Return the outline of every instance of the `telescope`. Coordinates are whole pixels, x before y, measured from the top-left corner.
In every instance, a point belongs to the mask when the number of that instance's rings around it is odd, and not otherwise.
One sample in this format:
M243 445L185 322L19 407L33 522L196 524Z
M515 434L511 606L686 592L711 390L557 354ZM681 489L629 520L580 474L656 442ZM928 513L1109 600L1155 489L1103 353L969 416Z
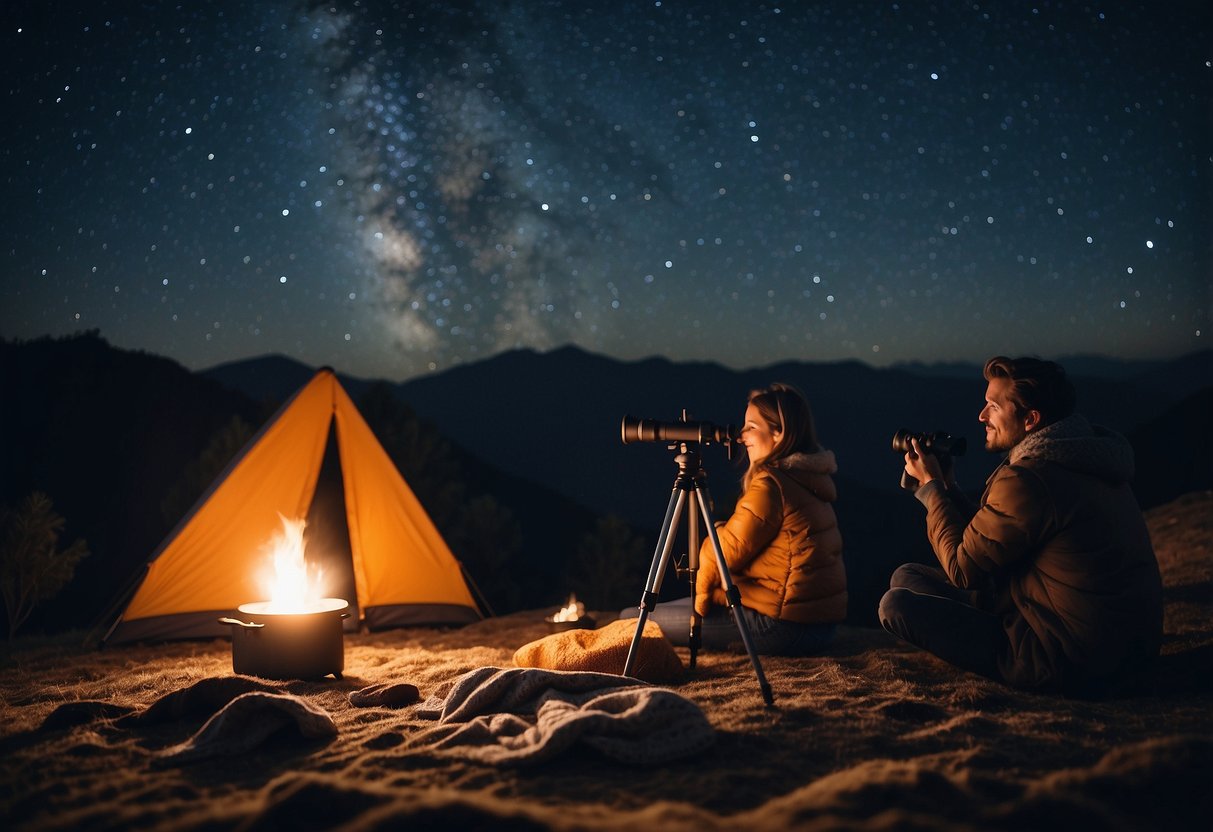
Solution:
M700 551L700 531L706 529L723 589L739 635L754 668L764 702L769 706L774 704L773 695L759 659L747 621L741 611L741 593L732 580L711 513L706 473L702 465L699 447L713 442L721 444L729 455L741 436L733 425L722 426L709 422L691 420L684 409L680 421L670 422L624 416L621 427L621 438L624 445L640 442L665 442L676 452L675 461L678 470L645 587L640 600L637 627L623 667L622 675L631 677L648 617L658 602L662 580L668 568L677 533L677 526L687 508L687 570L676 570L689 579L692 599L688 638L690 653L690 668L694 669L701 638L701 620L694 607Z
M660 442L675 443L686 442L702 444L718 443L726 446L739 441L740 435L734 425L719 425L705 421L689 421L685 410L680 421L672 422L665 422L653 419L644 419L625 415L622 420L621 435L623 445L639 442Z

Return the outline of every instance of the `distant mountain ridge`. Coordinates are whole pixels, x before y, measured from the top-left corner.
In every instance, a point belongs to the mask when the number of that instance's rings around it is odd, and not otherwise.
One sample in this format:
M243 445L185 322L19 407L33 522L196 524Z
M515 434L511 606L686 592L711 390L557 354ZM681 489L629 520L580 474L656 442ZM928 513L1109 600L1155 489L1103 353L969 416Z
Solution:
M543 353L523 348L395 385L402 399L472 453L509 472L543 483L598 511L618 513L637 524L662 512L673 476L672 457L662 446L622 446L619 427L624 414L673 422L687 408L692 418L724 424L739 422L748 390L779 380L796 384L811 400L823 443L838 454L841 478L877 491L895 491L901 465L889 442L894 432L903 427L918 431L943 430L969 439L970 453L957 464L964 486L977 489L999 460L979 450L984 439L977 418L984 390L979 366L948 365L944 370L913 366L876 369L856 361L828 363L784 362L747 370L733 370L711 362L676 362L659 357L624 362L569 346ZM1128 435L1213 384L1213 353L1206 351L1165 362L1080 358L1074 363L1092 374L1070 370L1079 392L1079 409L1093 421ZM277 357L271 371L261 367L259 358L215 368L204 373L255 396L253 386L268 380L294 388L312 372L301 364L288 373ZM722 448L708 449L703 453L712 488L722 496L734 489L740 469L729 462ZM1167 494L1168 488L1150 486L1151 495ZM364 381L342 378L354 390ZM1204 407L1198 398L1189 407Z
M723 423L739 422L747 391L777 379L795 383L811 397L823 442L837 453L840 462L838 516L844 534L852 623L873 624L876 602L898 562L932 559L922 532L922 507L895 487L902 463L889 444L895 429L948 430L981 447L977 415L984 387L978 367L963 377L918 374L901 368L875 369L858 362L815 364L787 362L741 372L708 362L621 361L569 347L542 353L521 349L388 388L456 446L467 484L513 512L522 533L522 549L479 579L489 581L504 574L525 592L518 600L534 606L563 600L567 567L583 536L603 514L620 514L653 545L676 474L673 455L662 443L621 444L620 423L625 414L673 422L686 407L692 418ZM0 343L0 482L3 502L12 504L35 488L47 491L68 522L67 537L86 536L92 550L69 589L37 612L43 626L80 626L132 575L169 528L160 502L213 435L237 413L254 427L313 376L316 369L284 356L266 356L193 373L166 358L113 348L93 332L70 338ZM1082 412L1129 435L1137 452L1138 476L1133 485L1144 507L1161 504L1183 493L1213 487L1213 387L1209 382L1209 352L1158 365L1130 378L1076 377ZM742 460L713 445L702 451L718 518L728 517L737 492ZM976 491L998 458L975 450L957 462L963 486ZM342 382L356 400L376 381L341 375ZM637 593L645 576L636 574Z
M897 488L902 462L890 446L895 429L944 430L969 439L970 453L956 462L962 486L976 492L1001 457L980 451L984 438L977 419L985 388L979 366L960 376L919 374L900 368L874 369L858 362L814 364L788 362L742 372L707 362L674 362L660 357L626 362L568 347L545 353L519 349L395 386L404 401L476 457L602 514L617 513L654 543L668 503L676 470L671 452L660 442L623 446L619 429L624 414L672 422L685 407L693 418L722 424L739 422L748 390L780 379L797 385L811 398L821 439L839 459L837 516L843 533L851 623L875 626L875 610L893 569L905 561L935 562L926 542L921 505ZM1184 493L1213 487L1213 398L1207 353L1147 368L1121 367L1129 379L1075 376L1082 413L1129 436L1137 452L1139 474L1133 485L1144 507L1158 505ZM701 452L718 519L727 519L737 494L743 455L728 459L724 449L712 445ZM558 522L561 510L553 501L548 522ZM224 372L237 376L246 371L227 367ZM354 390L359 381L342 379Z
M271 356L232 369L250 389L192 372L168 358L110 347L95 331L70 337L17 342L0 341L0 490L0 504L14 506L35 490L47 493L66 522L62 544L84 537L91 551L66 589L36 610L25 630L77 628L94 624L132 579L204 486L183 493L184 507L166 504L208 443L238 416L251 428L261 427L282 402L315 374L313 369L285 357ZM598 519L594 513L535 481L524 481L456 448L448 455L431 443L427 452L444 459L451 479L428 483L436 492L451 484L466 488L465 503L479 501L481 521L496 517L481 497L493 496L515 522L521 543L503 576L484 569L473 576L498 611L513 611L498 603L538 605L563 602L567 594L565 560ZM369 382L346 385L356 402ZM513 530L508 522L491 528L508 536ZM423 503L432 495L417 491Z

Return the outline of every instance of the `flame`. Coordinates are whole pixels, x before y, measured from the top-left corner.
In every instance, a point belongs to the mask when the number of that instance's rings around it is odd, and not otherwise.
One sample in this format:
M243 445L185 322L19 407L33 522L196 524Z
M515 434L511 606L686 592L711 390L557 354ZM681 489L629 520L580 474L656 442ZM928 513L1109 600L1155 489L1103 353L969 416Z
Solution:
M585 613L585 608L584 604L576 599L575 594L570 594L568 604L556 613L552 618L552 622L569 622L581 620Z
M272 564L272 577L268 578L270 604L267 612L296 613L307 612L314 608L316 602L324 596L321 586L322 570L318 567L310 568L305 558L303 534L307 522L302 519L289 519L279 514L283 529L276 533L267 546Z

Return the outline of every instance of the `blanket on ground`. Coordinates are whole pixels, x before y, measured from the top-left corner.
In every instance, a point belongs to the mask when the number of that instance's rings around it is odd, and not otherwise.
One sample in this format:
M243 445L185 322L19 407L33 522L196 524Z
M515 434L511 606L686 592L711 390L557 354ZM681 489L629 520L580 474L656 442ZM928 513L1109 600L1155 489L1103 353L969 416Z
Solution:
M337 735L336 723L324 709L293 695L280 693L261 681L249 677L234 676L203 679L189 686L163 695L141 712L127 706L95 701L81 701L62 704L46 718L36 733L69 728L102 720L111 721L114 730L181 721L194 721L209 716L203 725L186 741L159 751L152 762L159 766L185 764L217 756L246 753L276 734L293 732L304 739L329 739Z
M111 720L116 727L125 728L194 719L206 719L240 695L253 691L274 692L274 688L254 678L241 676L202 678L193 684L161 696L147 708L139 710L131 706L91 700L85 700L66 703L56 708L40 726L39 731L56 730L90 723L100 720Z
M237 696L218 711L192 736L184 742L161 751L156 762L161 765L185 764L212 757L239 754L250 750L281 730L293 728L304 739L332 739L338 732L336 724L324 709L293 695L252 691Z
M187 687L163 695L144 710L130 715L120 720L118 724L123 727L147 724L160 724L194 718L200 720L208 718L239 696L256 691L267 693L277 692L274 687L255 678L244 676L204 678Z
M650 687L635 679L602 673L553 671L543 669L482 667L442 685L414 711L421 718L438 720L438 725L414 737L413 747L492 764L521 766L547 761L581 743L613 760L630 764L658 765L703 751L715 741L714 731L698 705L668 689Z

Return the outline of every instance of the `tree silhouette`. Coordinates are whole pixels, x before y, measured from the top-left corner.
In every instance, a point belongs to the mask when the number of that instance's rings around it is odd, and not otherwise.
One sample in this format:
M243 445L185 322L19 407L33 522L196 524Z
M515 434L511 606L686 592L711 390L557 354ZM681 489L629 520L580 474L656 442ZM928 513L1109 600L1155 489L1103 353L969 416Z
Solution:
M599 610L618 609L637 599L644 587L651 558L644 539L635 533L623 519L615 514L599 519L594 531L585 535L578 545L570 568L569 585L588 608Z
M507 611L516 609L521 601L519 584L510 568L511 559L521 548L521 533L512 513L490 495L481 495L468 501L462 510L460 520L446 536L453 552L473 577L494 611Z
M64 518L53 511L52 502L45 493L34 491L15 509L0 505L0 591L6 607L9 641L39 602L54 596L72 579L77 563L89 554L85 540L77 539L62 551L57 548L65 523Z
M165 494L160 504L161 514L170 527L183 517L241 449L247 444L254 432L252 427L238 415L233 415L226 425L213 436L198 457L186 466L180 478Z

